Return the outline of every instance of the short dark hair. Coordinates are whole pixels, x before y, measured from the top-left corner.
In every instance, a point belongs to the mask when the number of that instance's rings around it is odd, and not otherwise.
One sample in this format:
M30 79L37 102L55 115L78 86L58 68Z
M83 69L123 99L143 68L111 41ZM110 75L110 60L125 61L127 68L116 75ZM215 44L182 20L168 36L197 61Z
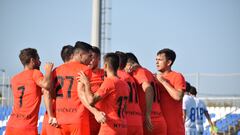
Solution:
M133 53L129 52L127 53L126 54L127 58L127 62L132 62L136 63L140 65L137 58Z
M104 63L107 63L110 67L111 68L112 68L114 72L117 72L119 65L119 59L118 55L117 55L114 53L107 53L104 57Z
M114 52L118 55L119 59L119 69L121 69L121 70L125 68L127 61L127 56L124 52L118 51Z
M74 49L74 53L77 51L81 50L86 52L90 52L88 51L92 50L92 46L89 44L85 42L79 41L78 40L75 44Z
M34 48L27 48L22 50L21 49L19 56L19 58L21 62L24 66L30 63L31 58L35 59L39 58L39 56L36 49Z
M71 58L72 53L73 55L74 47L70 45L66 45L62 47L61 53L61 57L64 62L69 61Z
M195 87L193 86L191 86L190 90L190 94L194 95L195 97L197 95L197 91Z
M189 82L186 82L186 92L190 92L191 86Z
M92 46L92 49L93 53L97 54L97 56L100 56L101 54L100 49L98 47L94 46Z
M165 54L165 55L167 59L167 60L171 60L171 62L172 60L171 67L174 62L176 58L176 53L172 50L168 48L165 48L163 49L159 51L158 51L157 55L164 54Z

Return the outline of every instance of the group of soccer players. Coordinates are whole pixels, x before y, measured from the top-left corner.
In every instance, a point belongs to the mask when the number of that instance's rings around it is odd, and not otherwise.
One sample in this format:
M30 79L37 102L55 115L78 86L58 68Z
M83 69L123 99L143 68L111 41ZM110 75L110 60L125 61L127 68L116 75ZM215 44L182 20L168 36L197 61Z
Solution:
M64 63L53 70L53 63L46 63L44 68L45 76L39 70L41 62L36 49L28 48L21 50L19 57L24 67L24 70L12 78L11 82L14 99L13 111L7 124L6 131L6 135L38 135L37 129L38 113L42 95L44 95L44 102L46 107L41 134L44 135L136 135L185 135L185 130L184 122L187 120L183 116L188 114L183 111L182 101L186 87L186 83L182 74L172 70L171 68L175 60L176 56L175 52L170 49L163 49L157 52L156 59L156 66L159 73L154 74L147 69L141 66L136 56L131 52L126 53L118 51L114 53L108 53L104 56L103 69L99 68L100 58L100 50L85 42L77 41L74 46L69 45L62 47L61 56Z
M196 89L195 87L190 85L191 84L187 82L186 85L186 90L185 94L183 98L183 106L182 104L183 110L183 118L185 121L185 131L186 135L193 135L197 134L198 135L202 135L204 131L203 122L203 120L204 114L207 119L211 127L212 131L211 131L213 135L217 134L217 131L214 130L215 127L213 122L211 120L210 116L208 112L205 104L203 101L196 97L197 93Z

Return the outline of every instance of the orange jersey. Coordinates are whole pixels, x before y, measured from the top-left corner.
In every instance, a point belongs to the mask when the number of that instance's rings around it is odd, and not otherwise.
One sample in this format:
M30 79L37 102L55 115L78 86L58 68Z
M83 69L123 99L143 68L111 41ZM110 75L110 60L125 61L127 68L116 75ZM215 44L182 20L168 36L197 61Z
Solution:
M77 62L69 62L64 64L63 64L58 67L54 70L52 74L54 83L53 88L53 89L56 93L56 117L60 125L63 124L79 124L79 128L84 128L85 129L89 128L88 120L89 114L87 110L83 105L80 100L78 96L77 87L77 81L76 77L78 76L77 73L81 72L82 70L89 79L91 78L92 71L86 66Z
M139 100L137 90L137 86L134 80L134 78L124 71L122 70L118 70L117 75L128 84L129 88L129 95L128 102L126 110L126 114L127 122L128 126L142 126L142 113L139 104Z
M153 92L154 94L152 107L152 111L151 115L152 121L159 121L160 117L162 117L162 112L160 106L160 99L158 85L155 78L154 77L150 71L144 68L140 67L139 66L132 74L137 83L138 90L139 96L139 101L141 109L144 115L145 115L146 109L146 104L145 93L142 88L142 84L143 82L147 82L150 83L153 88L154 91Z
M93 93L96 92L101 85L104 79L104 70L102 69L97 69L97 70L92 72L92 76L90 81L91 89L91 90Z
M97 106L98 109L106 113L106 117L107 119L105 123L101 125L99 133L99 135L107 135L105 134L112 135L120 135L127 134L127 127L125 111L128 98L128 93L129 89L127 83L123 81L116 77L108 77L107 79L106 77L100 88L97 90L96 94L100 96L101 98Z
M154 134L155 135L161 135L166 134L166 123L161 110L160 103L159 88L160 88L156 79L150 71L142 67L140 67L133 71L132 75L136 81L138 90L139 97L139 101L140 107L142 111L143 115L143 119L145 119L146 107L146 103L145 92L142 88L142 84L143 82L147 82L150 83L153 89L153 99L151 116L151 120L153 125L153 129L151 133L146 130L146 128L144 128L144 134L150 135Z
M182 111L182 101L177 101L172 98L169 94L165 88L164 89L160 91L160 102L165 119L167 124L168 134L170 135L174 134L183 135L185 134L184 128L184 124L182 116L183 116ZM164 76L163 77L167 80L170 85L176 89L178 89L185 90L186 84L184 77L179 73L172 71L170 72Z
M93 93L97 91L100 87L104 79L104 70L102 69L96 69L98 70L94 70L92 73L92 76L90 81L91 89L91 90ZM100 127L100 125L95 119L94 115L91 112L89 115L89 124L91 128L90 129L90 134L93 135L97 135L99 131Z
M12 78L11 82L14 99L13 111L12 112L9 120L6 127L17 128L36 129L37 125L39 108L40 106L42 93L41 91L41 87L38 86L40 80L43 79L43 74L38 70L27 70L18 74Z

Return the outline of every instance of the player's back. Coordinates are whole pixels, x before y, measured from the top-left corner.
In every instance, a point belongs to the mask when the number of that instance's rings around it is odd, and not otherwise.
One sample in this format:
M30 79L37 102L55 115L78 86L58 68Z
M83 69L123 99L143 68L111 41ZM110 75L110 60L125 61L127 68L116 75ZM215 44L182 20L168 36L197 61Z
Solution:
M196 106L196 112L197 114L196 119L196 123L197 129L199 127L203 127L203 124L204 112L207 111L206 106L204 102L198 98L195 97L194 100L195 98Z
M133 73L132 75L135 80L137 84L138 93L139 97L139 103L142 113L143 121L145 121L146 105L146 97L145 92L142 88L142 84L145 82L150 83L153 89L153 99L151 115L151 119L154 129L153 127L152 133L151 133L144 128L144 134L149 134L162 135L166 134L166 130L167 130L165 119L164 119L160 105L160 86L156 79L150 71L145 68L141 67L138 67Z
M195 101L193 97L189 95L184 95L183 100L183 110L185 110L186 114L185 124L185 128L196 128L196 122L195 124L196 118L196 105Z
M99 134L104 135L104 134L115 135L122 135L127 133L127 127L125 109L126 109L126 105L128 98L128 87L127 83L120 79L116 77L109 77L104 79L104 81L97 93L101 95L104 95L97 105L97 108L102 111L106 113L106 119L107 117L106 123L102 124L100 129Z
M13 110L9 120L7 126L11 127L22 128L36 128L37 124L39 108L41 101L41 88L37 85L37 81L43 77L42 73L38 70L27 70L18 74L12 78L11 82L14 99L14 101Z
M151 120L154 121L158 119L159 118L158 116L162 115L161 108L160 109L159 89L158 84L155 79L152 73L148 70L144 68L140 67L140 68L133 72L133 76L137 83L137 87L139 96L140 107L142 111L143 114L145 114L146 106L145 93L142 88L142 84L143 82L147 82L150 83L153 88L154 97L153 98L152 110L151 117L155 119Z
M80 124L80 125L84 124L88 127L88 112L84 106L82 104L78 96L77 87L77 78L76 80L77 74L81 71L83 71L90 80L91 76L91 70L86 66L77 62L70 62L63 64L55 69L53 72L54 85L54 89L53 89L56 93L56 117L60 125L63 124Z
M142 128L142 113L139 104L139 100L137 90L137 86L134 80L134 78L127 73L121 70L118 70L117 75L128 84L129 88L129 96L127 104L126 112L127 122L128 126L137 126L141 128ZM139 130L141 129L136 129Z

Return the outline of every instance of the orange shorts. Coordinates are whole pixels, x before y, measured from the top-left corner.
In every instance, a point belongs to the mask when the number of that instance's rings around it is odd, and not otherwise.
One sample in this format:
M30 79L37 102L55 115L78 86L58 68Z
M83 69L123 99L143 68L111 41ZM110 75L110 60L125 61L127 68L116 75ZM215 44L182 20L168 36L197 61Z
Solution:
M128 126L127 131L127 135L143 135L143 126L141 125L137 126Z
M94 115L93 114L89 114L89 119L90 131L90 135L98 135L100 127L100 125L95 119Z
M63 124L58 127L60 128L55 128L54 133L54 135L90 135L90 131L88 126L83 126L85 125L80 126L80 124Z
M99 129L99 134L97 135L126 135L127 133L127 127L122 128L110 126L110 123L109 125L105 123L106 124L101 124L100 131Z
M6 130L5 135L38 135L38 133L37 128L20 128L6 127Z
M42 126L42 128L41 135L52 135L56 132L54 131L58 129L52 126L47 123L43 123Z

